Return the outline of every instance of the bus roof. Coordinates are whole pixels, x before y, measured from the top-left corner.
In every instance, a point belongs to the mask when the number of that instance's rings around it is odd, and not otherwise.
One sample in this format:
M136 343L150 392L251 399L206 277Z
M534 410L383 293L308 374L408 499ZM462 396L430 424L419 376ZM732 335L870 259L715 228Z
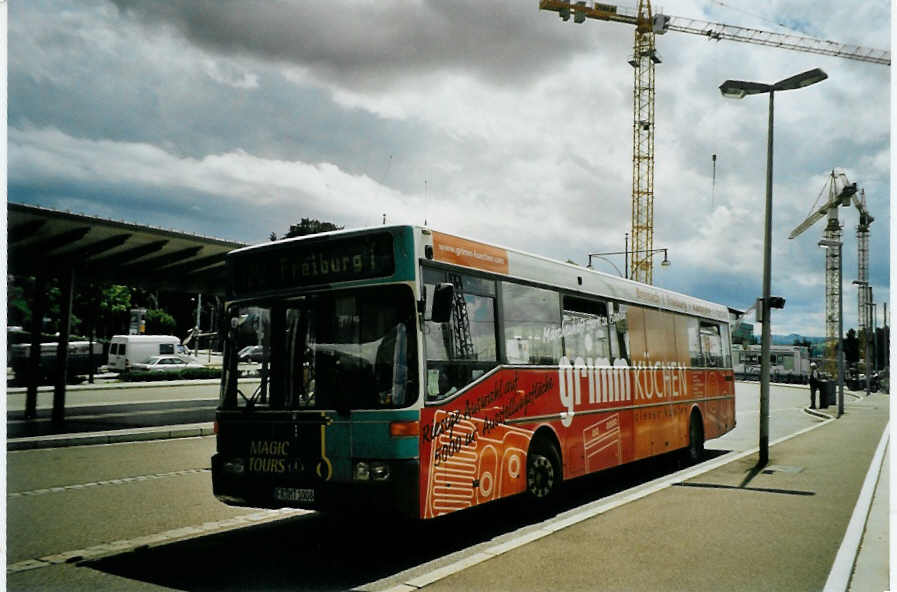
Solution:
M418 259L426 259L496 274L535 283L562 288L566 291L600 296L624 302L645 305L730 323L730 311L728 307L701 299L565 262L507 247L483 242L457 235L443 233L428 227L401 225L393 225L335 231L286 239L243 248L230 253L244 253L282 247L285 243L337 236L348 236L410 228L414 234Z

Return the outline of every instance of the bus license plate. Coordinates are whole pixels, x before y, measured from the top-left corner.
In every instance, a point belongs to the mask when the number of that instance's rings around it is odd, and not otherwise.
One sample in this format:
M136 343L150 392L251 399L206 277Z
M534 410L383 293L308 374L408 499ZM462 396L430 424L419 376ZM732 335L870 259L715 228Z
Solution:
M311 503L315 501L315 490L310 488L294 488L278 487L274 489L274 498L280 501L301 502Z

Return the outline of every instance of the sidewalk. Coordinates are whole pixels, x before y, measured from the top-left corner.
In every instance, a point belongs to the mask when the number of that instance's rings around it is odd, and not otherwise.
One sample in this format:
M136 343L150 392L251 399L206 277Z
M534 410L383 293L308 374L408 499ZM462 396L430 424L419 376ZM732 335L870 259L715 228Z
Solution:
M887 442L882 437L888 421L888 396L875 395L851 402L841 418L770 447L770 463L763 471L754 470L754 453L626 504L577 522L563 515L555 519L559 524L542 526L540 531L519 534L528 544L496 541L454 564L465 569L444 568L408 574L380 589L373 583L364 589L449 591L460 590L662 590L824 590L831 574L855 508L876 451ZM854 563L864 524L887 524L887 500L876 500L871 517L860 514L855 545L840 553L838 567L849 578L854 566L869 570L868 558L887 556L887 539L869 529L863 543L863 559ZM887 570L853 575L857 590L887 590ZM832 589L845 590L846 581Z
M885 457L866 524L862 542L859 551L850 583L849 590L853 592L881 591L888 590L889 578L889 464L890 448Z

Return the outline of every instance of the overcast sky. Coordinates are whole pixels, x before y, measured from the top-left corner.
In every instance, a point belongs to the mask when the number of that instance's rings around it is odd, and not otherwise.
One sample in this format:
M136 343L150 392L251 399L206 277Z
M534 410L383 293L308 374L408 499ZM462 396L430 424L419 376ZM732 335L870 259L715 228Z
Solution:
M631 220L632 166L632 26L595 21L577 25L538 9L538 0L197 1L13 0L8 5L8 200L248 242L265 242L272 231L280 235L305 216L353 228L387 223L426 223L438 229L585 265L587 252L622 251ZM654 268L655 284L737 308L747 308L761 292L768 97L762 95L735 101L722 98L717 87L728 78L770 83L814 67L825 69L830 79L808 88L775 95L773 294L787 298L786 310L775 313L773 332L824 336L824 251L818 247L824 219L793 241L786 237L808 214L833 167L863 188L872 215L870 275L876 303L888 300L890 67L671 32L656 38L663 61L656 69L655 247L668 247L672 266ZM816 37L878 49L890 48L889 1L759 0L752 3L670 0L655 8L671 15ZM856 208L843 208L845 329L856 326ZM612 265L598 261L597 268L615 274Z

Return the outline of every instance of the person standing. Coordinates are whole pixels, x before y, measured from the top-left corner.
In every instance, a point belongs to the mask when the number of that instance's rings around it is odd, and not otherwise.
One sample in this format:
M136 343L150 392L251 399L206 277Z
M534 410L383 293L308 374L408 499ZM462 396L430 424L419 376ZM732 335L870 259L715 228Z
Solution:
M812 362L810 365L809 382L811 397L811 409L816 409L816 395L820 385L820 380L816 362ZM822 396L820 392L820 408L822 405Z

